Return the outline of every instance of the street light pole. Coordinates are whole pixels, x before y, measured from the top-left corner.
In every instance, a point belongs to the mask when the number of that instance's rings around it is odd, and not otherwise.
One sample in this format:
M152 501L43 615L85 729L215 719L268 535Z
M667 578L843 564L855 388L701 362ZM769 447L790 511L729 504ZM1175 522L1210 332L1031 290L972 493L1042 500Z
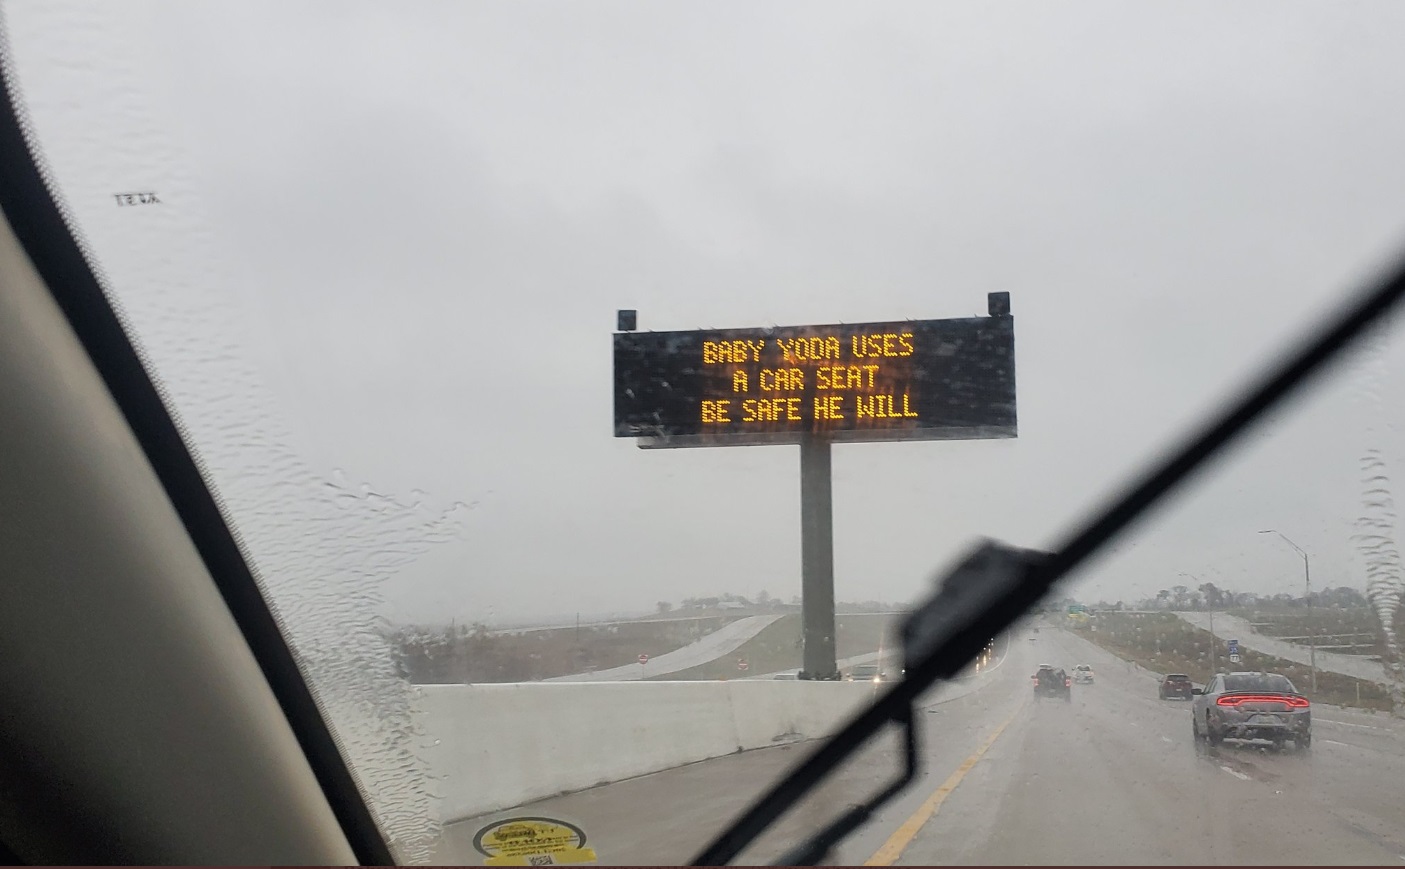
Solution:
M1268 529L1257 532L1262 534L1269 533L1277 535L1290 545L1303 558L1305 575L1305 594L1308 612L1308 634L1310 654L1311 688L1315 696L1317 689L1317 670L1315 662L1315 621L1313 617L1313 606L1311 598L1310 573L1310 563L1308 554L1284 534L1274 529Z
M1211 674L1217 673L1217 655L1218 641L1213 624L1213 609L1209 609L1209 627L1211 635L1211 661L1212 665Z
M1217 645L1218 641L1215 632L1213 622L1213 609L1209 609L1209 630L1211 637L1210 643L1211 659L1211 667L1210 671L1211 677L1218 671L1217 662ZM1179 576L1185 577L1190 579L1197 583L1202 584L1199 577L1183 572L1178 572Z

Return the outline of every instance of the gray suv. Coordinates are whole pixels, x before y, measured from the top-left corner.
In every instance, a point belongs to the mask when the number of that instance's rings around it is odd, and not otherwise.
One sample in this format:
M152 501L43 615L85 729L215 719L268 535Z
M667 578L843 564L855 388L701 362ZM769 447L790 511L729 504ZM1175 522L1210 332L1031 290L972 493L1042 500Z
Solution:
M1206 739L1212 745L1219 745L1223 739L1268 739L1279 749L1291 738L1299 750L1309 748L1311 740L1310 703L1284 675L1270 673L1239 672L1215 675L1204 689L1194 689L1192 715L1195 740Z

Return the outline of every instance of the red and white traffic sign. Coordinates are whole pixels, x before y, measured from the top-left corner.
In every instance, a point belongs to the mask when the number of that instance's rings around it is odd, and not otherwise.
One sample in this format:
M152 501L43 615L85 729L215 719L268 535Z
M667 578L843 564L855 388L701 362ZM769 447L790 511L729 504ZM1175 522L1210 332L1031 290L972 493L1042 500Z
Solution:
M638 663L642 665L646 664L649 658L648 654L640 654L638 657Z
M744 671L748 669L749 665L745 658L739 658L737 662L737 666L738 670Z

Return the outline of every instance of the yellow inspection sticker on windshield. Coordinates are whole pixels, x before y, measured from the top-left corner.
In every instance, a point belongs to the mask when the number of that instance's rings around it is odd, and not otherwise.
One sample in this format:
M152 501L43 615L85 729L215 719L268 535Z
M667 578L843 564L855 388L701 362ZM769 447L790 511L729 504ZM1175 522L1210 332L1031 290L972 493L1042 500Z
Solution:
M493 866L521 866L594 864L597 860L594 850L586 847L586 836L580 828L563 821L538 817L524 817L499 821L480 830L474 838L474 847L487 858L484 865Z

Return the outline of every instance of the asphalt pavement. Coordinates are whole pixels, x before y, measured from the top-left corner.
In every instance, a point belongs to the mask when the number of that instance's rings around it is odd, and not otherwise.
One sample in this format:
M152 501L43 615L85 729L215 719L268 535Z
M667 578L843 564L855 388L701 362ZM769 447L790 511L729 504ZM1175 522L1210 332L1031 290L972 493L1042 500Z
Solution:
M829 862L842 865L1019 864L1405 864L1405 727L1392 719L1327 707L1314 709L1314 744L1307 753L1229 742L1216 750L1193 742L1188 702L1157 700L1155 677L1066 632L1046 626L1033 640L1017 636L1000 666L925 699L918 721L924 770L920 780L835 850ZM490 820L520 814L565 819L583 827L602 864L685 864L766 786L815 747L804 742L741 753L543 801L505 813L446 826L439 862L480 863L470 844L474 833ZM745 855L742 862L754 865L773 861L808 832L882 786L900 767L897 741L891 733L870 745ZM1043 662L1065 667L1087 662L1097 670L1096 685L1074 685L1072 702L1032 699L1029 675Z

